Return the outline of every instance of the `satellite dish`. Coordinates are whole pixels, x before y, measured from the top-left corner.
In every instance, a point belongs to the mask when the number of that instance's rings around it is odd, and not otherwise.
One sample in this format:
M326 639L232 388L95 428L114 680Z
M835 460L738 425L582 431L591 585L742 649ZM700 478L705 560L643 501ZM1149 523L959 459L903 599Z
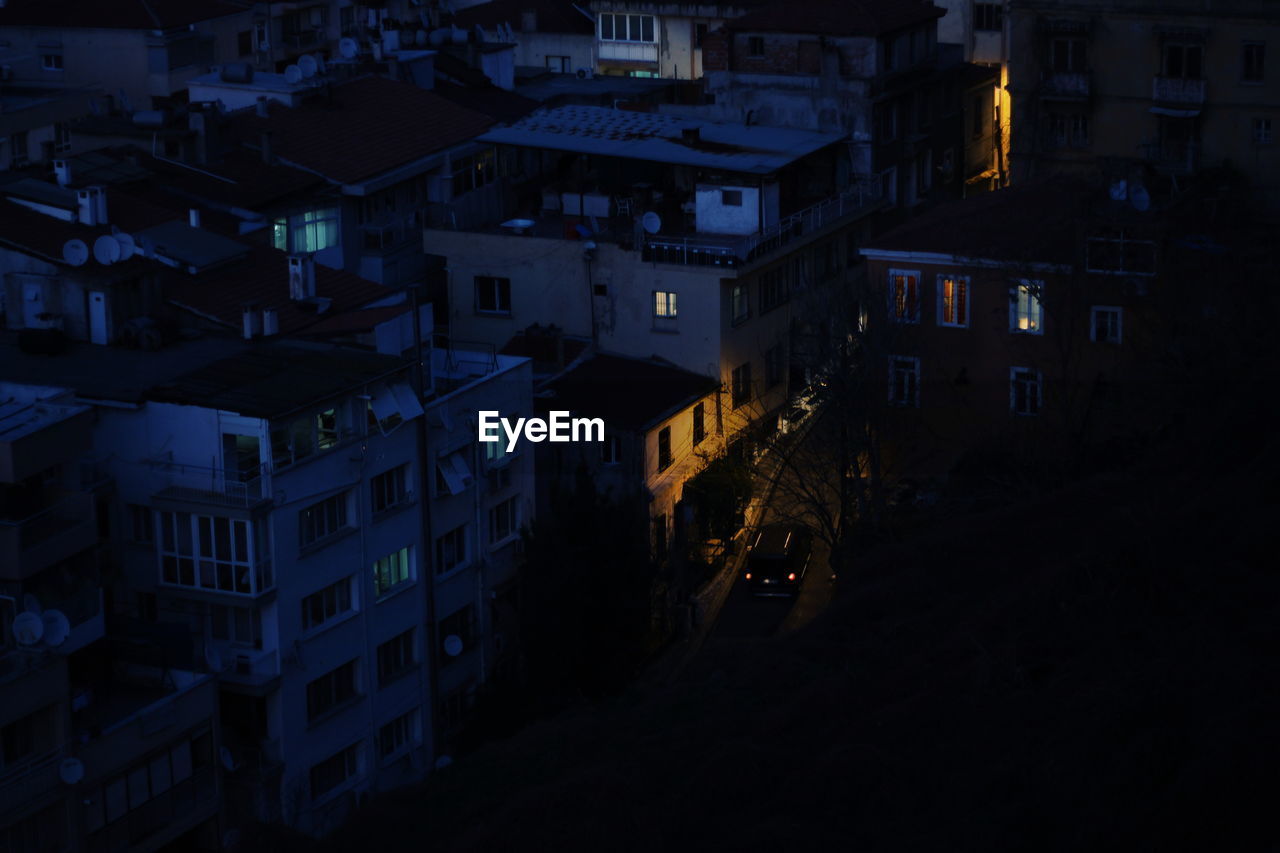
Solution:
M123 261L127 260L137 253L137 246L132 236L124 232L118 232L113 235L120 248L120 255L119 260Z
M224 746L220 746L219 751L219 757L222 764L227 771L234 772L238 769L238 765L228 747Z
M206 645L204 651L204 659L209 669L214 672L222 672L223 668L222 657L216 648L210 645Z
M1149 192L1143 186L1139 185L1134 187L1130 194L1130 203L1137 211L1145 211L1149 210L1151 201Z
M80 782L83 778L85 774L85 769L81 760L73 757L69 757L62 760L59 765L59 775L62 782L68 785L74 785Z
M71 627L67 616L60 611L51 609L44 612L41 617L43 628L43 638L46 645L50 647L57 647L63 644L69 638Z
M284 74L286 81L291 84L299 84L304 78L303 72L298 65L290 65L286 67Z
M44 632L44 623L39 614L29 611L25 611L15 617L11 625L11 631L18 644L26 646L34 645L40 641Z
M656 212L650 211L644 214L641 220L641 224L643 228L648 234L657 234L661 228L662 224L660 216Z
M123 253L120 244L111 235L102 235L95 240L93 248L93 256L100 264L109 265L119 260Z
M1111 200L1119 201L1123 201L1128 197L1127 181L1122 179L1113 183L1110 188L1109 192Z
M359 47L357 42L353 39L349 37L343 37L339 43L339 52L342 57L346 59L355 59L359 52Z
M304 79L309 79L315 76L318 71L318 63L315 57L308 55L303 55L298 61L297 65Z
M462 639L457 635L451 634L446 637L443 643L444 651L451 657L457 657L462 653L464 646Z
M65 243L63 249L63 257L65 262L70 265L78 267L83 265L88 260L90 252L88 246L83 240L77 239L72 239Z

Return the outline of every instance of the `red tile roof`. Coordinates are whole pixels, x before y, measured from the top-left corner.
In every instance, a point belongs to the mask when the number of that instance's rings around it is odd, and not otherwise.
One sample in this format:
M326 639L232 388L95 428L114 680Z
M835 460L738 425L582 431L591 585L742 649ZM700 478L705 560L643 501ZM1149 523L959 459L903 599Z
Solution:
M316 314L313 308L290 300L287 273L287 254L273 248L257 247L244 259L195 276L173 276L166 290L166 298L173 304L234 329L241 329L244 305L278 309L280 334L298 332L389 295L391 289L344 271L331 269L316 263L316 295L332 300L324 314Z
M432 92L408 83L367 75L332 87L331 103L320 96L294 109L274 102L269 105L269 117L261 117L252 109L237 113L228 119L228 131L248 144L257 146L262 130L270 130L272 151L281 159L340 183L360 182L464 142L481 134L496 123L490 116L462 107Z
M946 10L935 5L929 0L804 0L804 2L776 3L729 21L725 25L728 30L750 32L778 32L823 35L851 35L874 36L939 18L946 14Z
M248 5L227 0L9 0L0 10L0 26L57 27L151 30L179 27L224 16L249 13Z
M266 165L259 154L243 150L225 152L216 162L189 168L145 154L139 154L139 164L163 177L165 188L214 202L253 210L290 195L315 188L325 183L322 178L314 174L279 163Z
M444 80L436 79L434 90L437 94L457 104L487 115L503 123L513 122L531 113L542 105L539 101L490 85L475 87L458 85Z

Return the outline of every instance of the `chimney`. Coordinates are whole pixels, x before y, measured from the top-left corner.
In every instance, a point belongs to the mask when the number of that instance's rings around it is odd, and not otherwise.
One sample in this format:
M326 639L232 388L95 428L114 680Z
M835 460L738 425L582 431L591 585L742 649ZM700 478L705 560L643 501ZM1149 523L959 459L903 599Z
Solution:
M251 339L263 334L263 315L259 313L254 304L250 303L246 303L242 308L242 330L244 339Z
M201 228L201 215L199 209L195 208L189 208L189 225L193 228Z
M265 118L269 117L268 101L268 97L264 95L257 96L257 98L255 110L257 116Z
M78 214L78 222L85 225L94 226L108 225L106 194L101 186L95 186L77 190Z
M279 334L279 321L278 310L275 308L264 308L261 315L262 323L262 332L263 336L273 336Z
M68 186L71 180L71 170L69 162L64 159L54 159L53 165L58 185L64 187Z
M273 161L273 155L271 143L271 130L262 130L260 138L260 147L262 160L264 164L270 165Z
M526 10L521 12L521 31L527 33L537 32L537 10Z
M311 298L316 296L316 281L314 261L312 257L305 255L289 255L288 260L289 290L291 300L298 301Z

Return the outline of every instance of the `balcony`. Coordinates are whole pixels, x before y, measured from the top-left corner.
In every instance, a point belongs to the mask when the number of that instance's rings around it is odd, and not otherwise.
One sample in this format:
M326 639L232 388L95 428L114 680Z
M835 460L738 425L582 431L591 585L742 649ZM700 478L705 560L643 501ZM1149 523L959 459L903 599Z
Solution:
M215 647L222 666L219 676L224 687L229 687L235 692L259 696L266 695L278 684L281 674L279 654L275 649L266 651L217 643Z
M65 750L60 748L45 753L0 774L0 820L16 811L20 814L35 800L46 797L52 792L65 788L60 779L59 768L61 761L65 756Z
M1190 175L1199 171L1201 152L1199 144L1195 142L1156 141L1143 144L1144 158L1151 167L1162 174L1171 175Z
M613 62L658 64L658 44L650 42L635 42L597 41L597 58L603 62Z
M880 181L874 180L863 183L782 219L777 223L749 236L732 236L697 234L679 236L665 235L646 235L642 250L643 260L654 262L698 266L735 267L760 260L845 218L867 213L881 205Z
M249 509L267 500L270 496L269 483L265 465L259 465L243 471L184 464L165 460L147 460L160 482L153 490L153 500L173 504L196 504L206 507Z
M1086 72L1057 72L1046 75L1042 83L1041 96L1045 100L1064 101L1083 101L1089 99L1091 88L1090 75Z
M0 580L22 580L58 562L94 546L97 541L94 504L91 494L70 493L24 518L10 519L0 518Z
M1186 110L1198 110L1204 106L1206 91L1206 81L1202 79L1193 79L1174 77L1157 76L1153 78L1152 99L1158 105Z

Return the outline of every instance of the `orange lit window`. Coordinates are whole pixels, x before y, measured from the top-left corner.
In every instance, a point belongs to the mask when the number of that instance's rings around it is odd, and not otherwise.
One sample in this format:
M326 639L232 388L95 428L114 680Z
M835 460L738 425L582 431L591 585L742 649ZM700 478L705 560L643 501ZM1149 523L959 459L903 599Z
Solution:
M892 316L895 321L905 323L915 323L919 321L919 271L913 271L891 270L889 288Z
M957 277L939 276L938 281L939 301L938 324L944 326L967 327L969 322L968 299L969 278L965 277Z

